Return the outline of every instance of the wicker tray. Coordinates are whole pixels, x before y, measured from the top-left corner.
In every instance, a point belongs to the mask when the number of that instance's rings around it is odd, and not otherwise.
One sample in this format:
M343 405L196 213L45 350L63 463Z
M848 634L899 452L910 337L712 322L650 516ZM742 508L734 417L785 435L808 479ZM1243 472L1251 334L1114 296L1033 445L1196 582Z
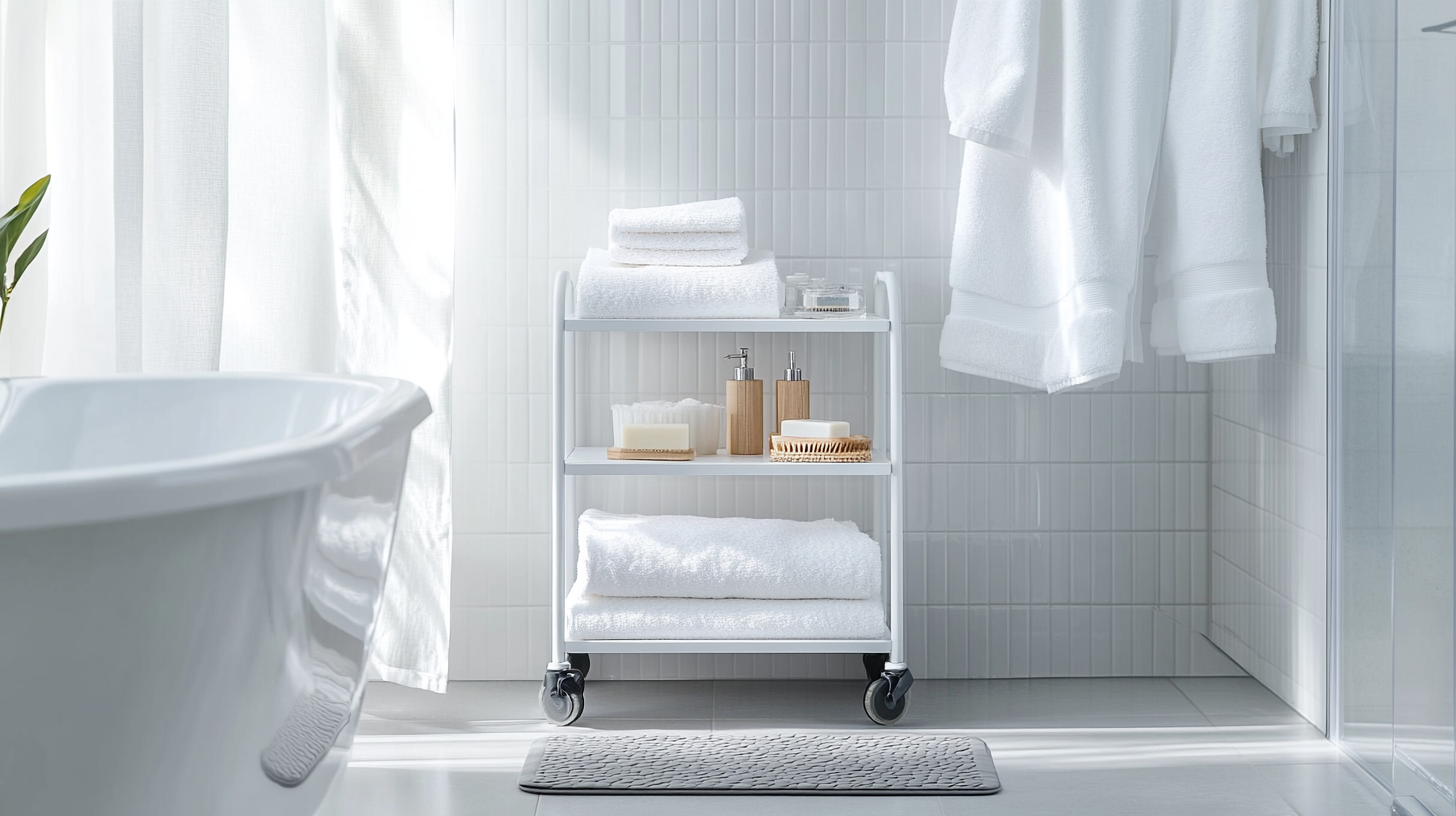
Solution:
M777 462L837 463L855 463L871 461L872 443L870 438L860 435L833 439L772 435L771 439L770 460Z

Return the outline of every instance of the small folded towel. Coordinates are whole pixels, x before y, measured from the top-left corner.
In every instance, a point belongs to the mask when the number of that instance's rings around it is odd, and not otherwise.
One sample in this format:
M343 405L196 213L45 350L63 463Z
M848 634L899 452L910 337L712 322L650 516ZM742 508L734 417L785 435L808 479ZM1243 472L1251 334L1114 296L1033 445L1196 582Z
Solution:
M748 251L745 209L740 199L734 197L717 200L649 208L612 210L609 217L609 255L617 263L706 267L730 266L742 262Z
M744 228L746 221L744 205L736 196L722 199L656 207L612 210L609 215L609 225L612 231L639 233L736 233Z
M850 639L886 637L884 609L879 598L855 600L789 600L661 598L623 598L585 595L574 588L566 600L567 637L576 640L645 639L663 640L746 639Z
M576 317L621 319L634 318L660 319L751 318L773 318L779 315L782 287L772 252L752 250L740 266L687 269L670 266L634 266L614 263L604 249L592 248L583 261L576 284Z
M748 250L746 230L728 233L714 232L668 232L658 233L622 231L614 227L609 229L609 247L614 253L620 249L680 252L717 252L740 251L739 260Z
M861 599L881 596L881 552L878 544L849 521L822 520L812 522L772 519L621 515L591 509L579 516L577 585L583 593L596 596L791 599Z

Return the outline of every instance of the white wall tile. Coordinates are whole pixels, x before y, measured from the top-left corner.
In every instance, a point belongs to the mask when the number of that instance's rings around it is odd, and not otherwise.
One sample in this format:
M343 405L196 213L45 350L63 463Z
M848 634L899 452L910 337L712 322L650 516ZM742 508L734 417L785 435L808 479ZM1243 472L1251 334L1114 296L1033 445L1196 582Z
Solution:
M1208 571L1194 575L1195 589L1211 588L1209 634L1216 645L1315 724L1322 725L1325 717L1326 511L1325 409L1326 211L1324 166L1326 135L1321 130L1298 140L1298 154L1285 160L1265 155L1266 216L1271 282L1280 324L1277 353L1271 357L1208 366L1212 385L1207 415L1211 417L1211 503L1207 517L1211 538Z

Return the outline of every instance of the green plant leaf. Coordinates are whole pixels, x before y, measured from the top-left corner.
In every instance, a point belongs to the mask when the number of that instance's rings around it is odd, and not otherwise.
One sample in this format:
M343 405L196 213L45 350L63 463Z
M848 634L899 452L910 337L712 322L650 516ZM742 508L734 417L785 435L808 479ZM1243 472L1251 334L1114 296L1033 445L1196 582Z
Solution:
M38 204L47 190L52 176L48 174L35 182L22 193L16 207L22 207L32 202Z
M15 245L40 204L48 188L52 176L48 175L34 183L23 192L18 203L11 213L0 219L0 263L7 263Z
M49 230L44 231L24 249L15 264L13 279L9 286L13 289L17 285L25 271L41 250L46 240Z
M14 245L18 240L19 235L23 230L28 220L23 212L16 212L0 218L0 266L8 266L9 257Z

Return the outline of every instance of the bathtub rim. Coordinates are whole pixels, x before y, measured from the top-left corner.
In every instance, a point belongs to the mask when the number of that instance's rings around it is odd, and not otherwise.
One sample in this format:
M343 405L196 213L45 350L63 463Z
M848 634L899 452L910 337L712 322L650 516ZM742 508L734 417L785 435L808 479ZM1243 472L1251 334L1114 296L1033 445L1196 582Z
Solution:
M432 411L428 396L416 385L404 380L366 375L239 373L228 372L41 378L8 378L0 382L44 380L72 384L129 382L235 380L311 382L372 386L378 390L359 409L339 421L298 437L226 452L133 465L78 469L0 477L0 533L107 522L209 508L294 492L349 473L408 436Z

